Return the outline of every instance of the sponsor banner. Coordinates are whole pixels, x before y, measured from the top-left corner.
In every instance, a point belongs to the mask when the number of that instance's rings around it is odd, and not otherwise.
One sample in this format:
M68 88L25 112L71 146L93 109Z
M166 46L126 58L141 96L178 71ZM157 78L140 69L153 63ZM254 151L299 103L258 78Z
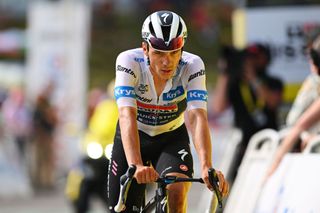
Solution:
M289 7L261 7L236 10L233 17L233 39L236 47L242 48L251 43L258 42L268 45L271 49L272 55L272 62L269 68L271 74L280 77L286 84L285 99L289 101L294 98L298 88L301 83L310 72L307 55L305 50L307 43L314 36L316 32L320 32L320 6L291 6Z

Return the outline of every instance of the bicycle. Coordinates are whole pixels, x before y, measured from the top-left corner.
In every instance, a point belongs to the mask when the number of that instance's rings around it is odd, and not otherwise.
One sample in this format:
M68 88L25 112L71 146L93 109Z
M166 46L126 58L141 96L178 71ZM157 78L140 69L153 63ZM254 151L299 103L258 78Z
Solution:
M147 213L153 210L157 213L168 213L167 206L167 193L166 186L173 183L184 182L195 182L204 183L203 178L183 178L175 176L164 176L156 179L157 186L155 194L148 202L146 205L144 205L140 211L140 213ZM118 212L124 211L126 207L125 205L127 197L128 192L136 169L136 165L131 165L128 169L125 174L120 177L120 193L117 205L114 208L115 211ZM216 172L212 167L208 172L209 174L209 180L213 188L215 194L218 201L219 207L222 208L222 198L221 193L219 190L218 182L219 182ZM217 208L216 204L213 209Z

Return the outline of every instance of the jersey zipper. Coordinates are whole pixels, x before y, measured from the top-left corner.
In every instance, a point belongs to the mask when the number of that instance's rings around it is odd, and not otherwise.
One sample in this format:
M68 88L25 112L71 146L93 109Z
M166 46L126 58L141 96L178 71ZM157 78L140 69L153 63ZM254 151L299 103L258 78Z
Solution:
M159 110L159 100L161 95L159 96L157 95L156 109L155 112L155 121L154 125L156 126L158 120Z

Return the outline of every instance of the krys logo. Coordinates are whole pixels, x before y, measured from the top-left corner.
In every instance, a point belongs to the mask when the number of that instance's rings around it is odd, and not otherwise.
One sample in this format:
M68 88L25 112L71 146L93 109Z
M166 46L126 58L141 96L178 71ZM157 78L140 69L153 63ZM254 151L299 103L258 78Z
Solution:
M135 94L134 89L133 87L124 86L120 86L115 88L115 92L114 92L116 99L120 98L121 97L128 97L135 98Z
M173 99L178 97L185 94L183 93L185 92L182 86L179 86L175 89L171 90L168 92L163 94L163 100L168 101L173 100Z
M187 96L187 101L195 101L193 100L207 101L208 96L207 91L201 90L190 90L192 91L188 91Z

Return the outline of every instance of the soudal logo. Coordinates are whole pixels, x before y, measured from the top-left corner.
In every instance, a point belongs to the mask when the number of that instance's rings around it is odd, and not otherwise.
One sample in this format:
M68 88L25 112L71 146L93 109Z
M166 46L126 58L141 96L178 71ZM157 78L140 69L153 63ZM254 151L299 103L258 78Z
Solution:
M134 89L133 87L125 86L118 86L120 87L116 87L115 90L114 94L116 99L120 98L121 97L128 97L135 98L135 94Z
M190 76L188 80L188 82L196 78L205 74L205 70L200 70L200 71L191 75Z
M134 72L130 69L122 66L120 65L117 66L117 71L123 72L127 73L131 75L135 78L136 78L136 76Z
M201 90L190 90L192 91L188 91L187 96L187 101L192 101L196 100L203 101L207 101L208 96L207 91Z
M163 100L168 101L172 100L182 95L184 95L185 92L182 86L178 86L176 89L171 90L168 92L163 94Z

